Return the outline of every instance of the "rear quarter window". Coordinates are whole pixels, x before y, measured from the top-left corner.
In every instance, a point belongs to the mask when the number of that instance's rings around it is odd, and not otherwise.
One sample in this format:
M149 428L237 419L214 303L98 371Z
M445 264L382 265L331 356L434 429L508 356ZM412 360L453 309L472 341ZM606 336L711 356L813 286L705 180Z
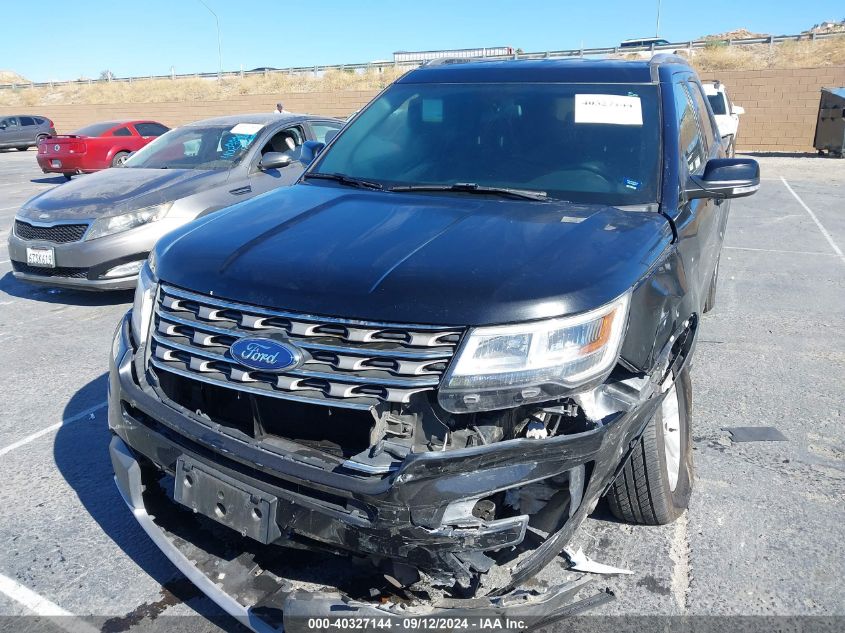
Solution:
M167 127L158 123L150 122L146 122L144 123L136 123L134 126L139 135L146 137L155 137L160 136L170 130Z
M132 134L128 127L121 127L111 132L110 136L132 136Z

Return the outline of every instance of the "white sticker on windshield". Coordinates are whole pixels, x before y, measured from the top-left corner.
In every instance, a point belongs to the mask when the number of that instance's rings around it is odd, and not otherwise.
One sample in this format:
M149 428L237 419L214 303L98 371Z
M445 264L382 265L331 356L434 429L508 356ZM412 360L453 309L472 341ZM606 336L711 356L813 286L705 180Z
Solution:
M575 123L609 124L620 125L643 125L642 116L641 99L637 96L630 96L599 94L575 94L575 112L574 119Z
M230 131L232 134L243 135L255 135L261 130L263 126L262 124L245 123L241 123L234 126Z

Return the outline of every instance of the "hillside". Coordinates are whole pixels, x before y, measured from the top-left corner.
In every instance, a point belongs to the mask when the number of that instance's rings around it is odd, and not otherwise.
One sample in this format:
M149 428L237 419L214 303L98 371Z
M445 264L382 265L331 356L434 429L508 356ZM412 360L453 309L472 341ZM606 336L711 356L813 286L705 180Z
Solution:
M8 70L0 70L0 84L23 83L27 83L29 80L22 76L12 71Z
M147 103L221 100L240 95L260 94L275 95L283 99L285 94L318 91L371 90L383 88L406 71L386 65L381 73L375 69L364 72L327 71L318 77L283 73L226 78L219 82L214 79L187 78L183 79L141 80L122 82L94 81L90 83L55 86L51 88L22 88L0 90L0 106L48 106L52 104L66 104ZM767 44L731 46L715 41L700 49L675 51L680 55L689 57L691 64L700 72L742 69L814 68L845 65L845 36L814 41L809 38L809 32L823 33L845 31L845 22L825 22L807 31L809 39L782 43L771 46ZM743 28L707 37L711 39L767 36ZM23 83L27 80L11 71L0 71L0 83ZM647 55L634 53L623 57L635 58Z

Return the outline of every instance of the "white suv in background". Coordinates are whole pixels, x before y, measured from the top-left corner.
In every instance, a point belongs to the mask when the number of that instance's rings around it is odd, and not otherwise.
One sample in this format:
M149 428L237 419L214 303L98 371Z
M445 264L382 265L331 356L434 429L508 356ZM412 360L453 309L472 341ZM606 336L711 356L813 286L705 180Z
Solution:
M733 157L735 150L735 140L738 132L739 116L745 113L743 107L732 104L725 90L725 86L718 81L702 82L703 88L715 116L719 132L725 146L727 155Z

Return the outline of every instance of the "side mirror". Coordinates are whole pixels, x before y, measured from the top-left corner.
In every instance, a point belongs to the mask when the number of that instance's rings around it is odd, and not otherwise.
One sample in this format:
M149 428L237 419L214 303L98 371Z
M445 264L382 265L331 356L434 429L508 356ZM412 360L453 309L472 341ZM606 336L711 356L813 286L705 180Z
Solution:
M269 152L263 155L257 167L261 170L264 171L271 169L279 169L288 166L294 161L289 154L280 152Z
M707 161L702 176L689 176L685 190L687 199L710 198L722 199L743 197L751 195L759 189L760 178L759 165L755 160L746 158L720 158Z
M317 141L305 141L301 147L301 152L299 160L305 165L309 165L323 148L325 147L325 144Z
M732 105L732 113L737 115L741 115L745 114L745 111L743 107L733 104Z

